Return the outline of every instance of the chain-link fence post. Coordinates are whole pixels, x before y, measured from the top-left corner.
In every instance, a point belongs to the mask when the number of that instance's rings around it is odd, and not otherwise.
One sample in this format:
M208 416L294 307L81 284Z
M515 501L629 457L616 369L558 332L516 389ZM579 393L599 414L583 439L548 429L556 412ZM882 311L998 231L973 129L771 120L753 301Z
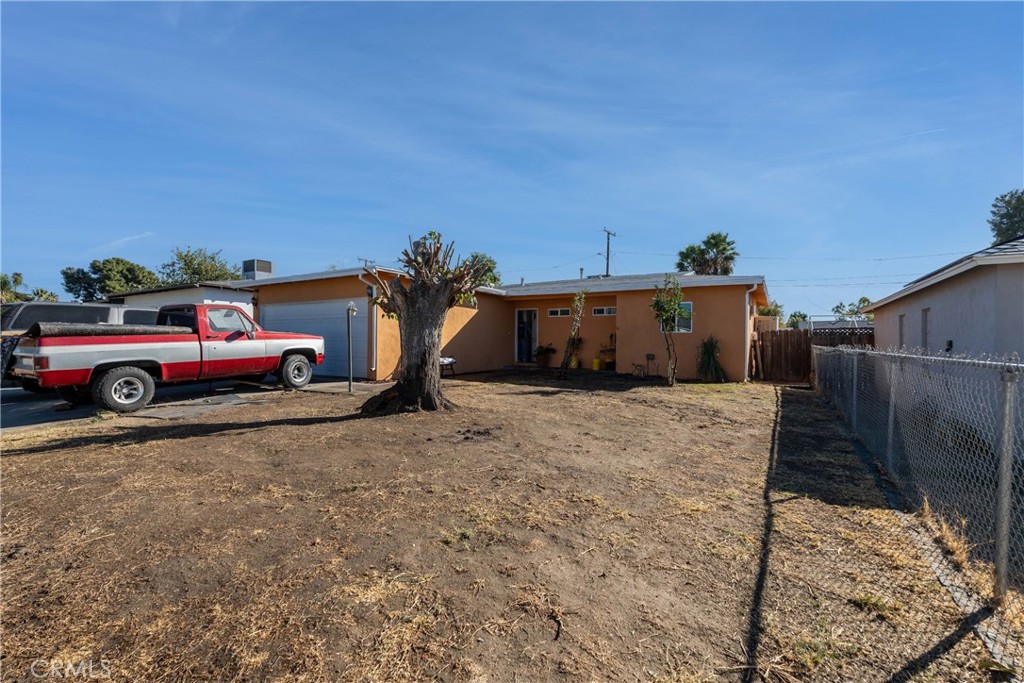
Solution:
M858 365L859 353L855 351L852 355L852 371L850 420L852 432L856 437L857 433L857 415L858 383Z
M894 448L896 405L896 389L899 360L894 363L891 359L887 359L886 364L888 368L889 390L888 418L887 423L887 435L885 455L885 467L888 474L892 477L894 470Z
M1009 368L1002 372L1002 406L999 443L998 487L996 517L995 598L1002 605L1007 592L1009 564L1009 541L1011 506L1011 495L1013 483L1013 469L1015 402L1017 373Z

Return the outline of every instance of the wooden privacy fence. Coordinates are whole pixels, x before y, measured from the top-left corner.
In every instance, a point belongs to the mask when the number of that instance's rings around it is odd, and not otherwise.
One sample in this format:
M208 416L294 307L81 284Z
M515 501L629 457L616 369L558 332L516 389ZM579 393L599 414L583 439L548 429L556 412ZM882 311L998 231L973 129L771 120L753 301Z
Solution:
M754 368L753 376L759 379L768 381L802 383L809 382L812 369L812 346L872 346L874 342L874 331L870 328L832 328L815 330L796 330L788 329L759 332L753 344L752 353Z

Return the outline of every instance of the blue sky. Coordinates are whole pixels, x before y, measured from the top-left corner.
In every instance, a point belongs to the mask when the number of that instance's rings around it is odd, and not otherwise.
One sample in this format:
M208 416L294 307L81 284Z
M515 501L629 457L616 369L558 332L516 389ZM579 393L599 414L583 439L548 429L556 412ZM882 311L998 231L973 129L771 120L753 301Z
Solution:
M989 243L988 210L994 196L1024 185L1024 5L1020 3L680 3L676 4L2 3L2 271L21 271L28 285L61 292L59 269L117 255L157 268L176 244L222 249L229 261L268 257L281 275L359 265L358 256L391 266L410 235L438 229L464 253L483 250L496 258L506 282L558 279L603 272L604 226L613 230L612 273L671 271L678 250L715 230L728 231L740 253L736 273L767 275L770 293L790 312L826 313L838 300L881 297L915 277Z

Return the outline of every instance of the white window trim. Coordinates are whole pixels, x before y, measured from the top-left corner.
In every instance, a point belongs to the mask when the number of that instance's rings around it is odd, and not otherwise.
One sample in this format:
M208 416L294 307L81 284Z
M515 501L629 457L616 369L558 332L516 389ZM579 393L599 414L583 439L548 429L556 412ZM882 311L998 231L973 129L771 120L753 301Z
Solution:
M571 317L571 310L568 308L547 308L547 317Z
M604 316L615 316L617 313L617 306L598 306L592 308L592 315L597 317ZM600 313L597 311L601 311Z

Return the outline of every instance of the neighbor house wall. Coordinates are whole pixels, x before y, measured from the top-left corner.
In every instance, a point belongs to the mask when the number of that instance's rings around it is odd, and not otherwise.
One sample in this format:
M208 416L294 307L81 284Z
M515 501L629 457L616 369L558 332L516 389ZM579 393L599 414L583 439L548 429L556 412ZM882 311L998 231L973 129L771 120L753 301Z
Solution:
M979 267L908 295L875 310L875 347L884 350L899 347L899 316L904 315L904 346L909 349L923 348L922 331L922 309L928 309L928 350L932 353L945 351L947 340L953 340L952 353L972 355L1016 353L1024 357L1024 264L999 264Z
M684 289L684 300L693 303L692 333L673 333L678 358L677 379L697 379L697 349L702 340L712 335L719 341L720 353L719 359L729 381L742 381L747 377L744 366L747 335L754 323L746 302L746 286L718 286ZM653 290L618 293L618 326L627 333L619 334L617 356L617 371L629 373L635 364L647 368L646 353L654 353L656 360L650 363L650 372L664 376L667 370L668 357L663 335L650 307L654 294Z
M216 288L189 288L185 289L122 296L124 304L129 306L156 307L177 304L224 304L233 305L243 309L251 316L253 315L252 292L244 291L223 290Z

